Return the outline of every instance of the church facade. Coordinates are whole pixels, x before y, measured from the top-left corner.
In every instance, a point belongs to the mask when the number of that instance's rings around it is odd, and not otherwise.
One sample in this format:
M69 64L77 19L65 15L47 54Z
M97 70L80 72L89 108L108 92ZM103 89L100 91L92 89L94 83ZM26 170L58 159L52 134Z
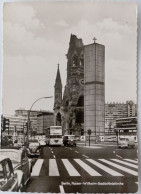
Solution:
M66 56L67 56L67 76L66 85L64 89L64 93L62 95L62 86L59 65L58 66L57 74L54 89L55 93L54 104L54 121L55 125L61 125L63 129L63 134L73 134L78 136L81 135L87 135L87 131L90 129L93 136L98 136L96 134L103 135L105 130L105 49L104 45L97 44L94 38L94 43L89 45L83 45L82 39L77 38L75 35L71 35L70 39L68 52Z
M54 106L54 112L55 118L54 116L55 121L54 121L56 125L62 125L64 134L68 134L83 135L84 133L84 46L82 40L83 39L78 39L75 35L71 35L70 40L68 52L66 56L67 56L67 79L66 84L63 95L62 94L62 86L60 73L59 68L59 64L58 67L57 74L54 87L55 91Z

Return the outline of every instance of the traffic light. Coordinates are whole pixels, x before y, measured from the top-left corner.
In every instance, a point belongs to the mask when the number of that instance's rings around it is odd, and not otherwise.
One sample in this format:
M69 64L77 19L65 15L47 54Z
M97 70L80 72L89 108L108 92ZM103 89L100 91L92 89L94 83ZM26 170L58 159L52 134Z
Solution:
M5 131L7 129L9 132L9 128L10 120L4 117L3 120L2 131Z

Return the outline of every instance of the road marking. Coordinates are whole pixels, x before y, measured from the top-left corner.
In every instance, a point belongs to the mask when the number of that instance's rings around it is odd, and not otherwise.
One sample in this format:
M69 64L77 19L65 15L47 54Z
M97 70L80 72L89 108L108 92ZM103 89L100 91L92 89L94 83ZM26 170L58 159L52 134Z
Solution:
M69 159L62 159L62 161L64 165L70 176L80 176L80 174L78 172L72 165L68 160Z
M85 163L79 159L74 159L84 170L92 176L103 176L100 174L92 168Z
M117 157L122 158L124 157L118 156L120 155L116 155Z
M85 155L83 155L84 157L88 158L90 158Z
M59 185L60 189L60 193L63 194L65 193L64 188L62 185Z
M53 151L50 152L53 154Z
M112 162L108 161L104 159L99 159L99 160L108 164L114 167L126 172L135 176L138 176L138 172L137 172L133 170L131 170L127 168Z
M138 161L133 160L129 159L124 159L124 160L134 163L138 164Z
M80 152L76 151L74 152L78 153Z
M38 159L33 167L32 171L31 176L39 176L40 172L44 159Z
M72 148L69 149L72 150Z
M59 176L59 173L56 161L56 159L49 159L49 176Z
M112 175L113 176L125 176L123 175L122 174L115 171L109 168L102 164L97 162L92 159L86 159L86 160L100 168L106 172Z
M117 162L118 162L122 164L124 164L131 167L138 169L138 166L130 163L126 162L116 159L110 159Z
M53 155L54 158L57 158L55 157L57 156Z

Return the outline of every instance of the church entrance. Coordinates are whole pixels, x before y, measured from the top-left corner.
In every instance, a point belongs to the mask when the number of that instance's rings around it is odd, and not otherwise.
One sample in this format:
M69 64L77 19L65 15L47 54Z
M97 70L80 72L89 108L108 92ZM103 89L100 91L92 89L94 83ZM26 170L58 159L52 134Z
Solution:
M79 97L78 102L76 107L75 120L75 134L78 135L84 135L84 97L83 95Z

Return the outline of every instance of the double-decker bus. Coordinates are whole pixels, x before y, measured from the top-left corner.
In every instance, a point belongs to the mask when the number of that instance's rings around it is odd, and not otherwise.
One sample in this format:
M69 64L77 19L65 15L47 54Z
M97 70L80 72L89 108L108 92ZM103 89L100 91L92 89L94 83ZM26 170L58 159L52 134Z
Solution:
M132 144L137 143L137 117L128 117L124 118L116 119L116 129L118 136L118 142L120 145L121 141L127 142L127 144L131 144L134 145Z
M51 127L47 128L46 135L46 139L47 145L62 145L63 144L62 133L62 126L49 126Z

